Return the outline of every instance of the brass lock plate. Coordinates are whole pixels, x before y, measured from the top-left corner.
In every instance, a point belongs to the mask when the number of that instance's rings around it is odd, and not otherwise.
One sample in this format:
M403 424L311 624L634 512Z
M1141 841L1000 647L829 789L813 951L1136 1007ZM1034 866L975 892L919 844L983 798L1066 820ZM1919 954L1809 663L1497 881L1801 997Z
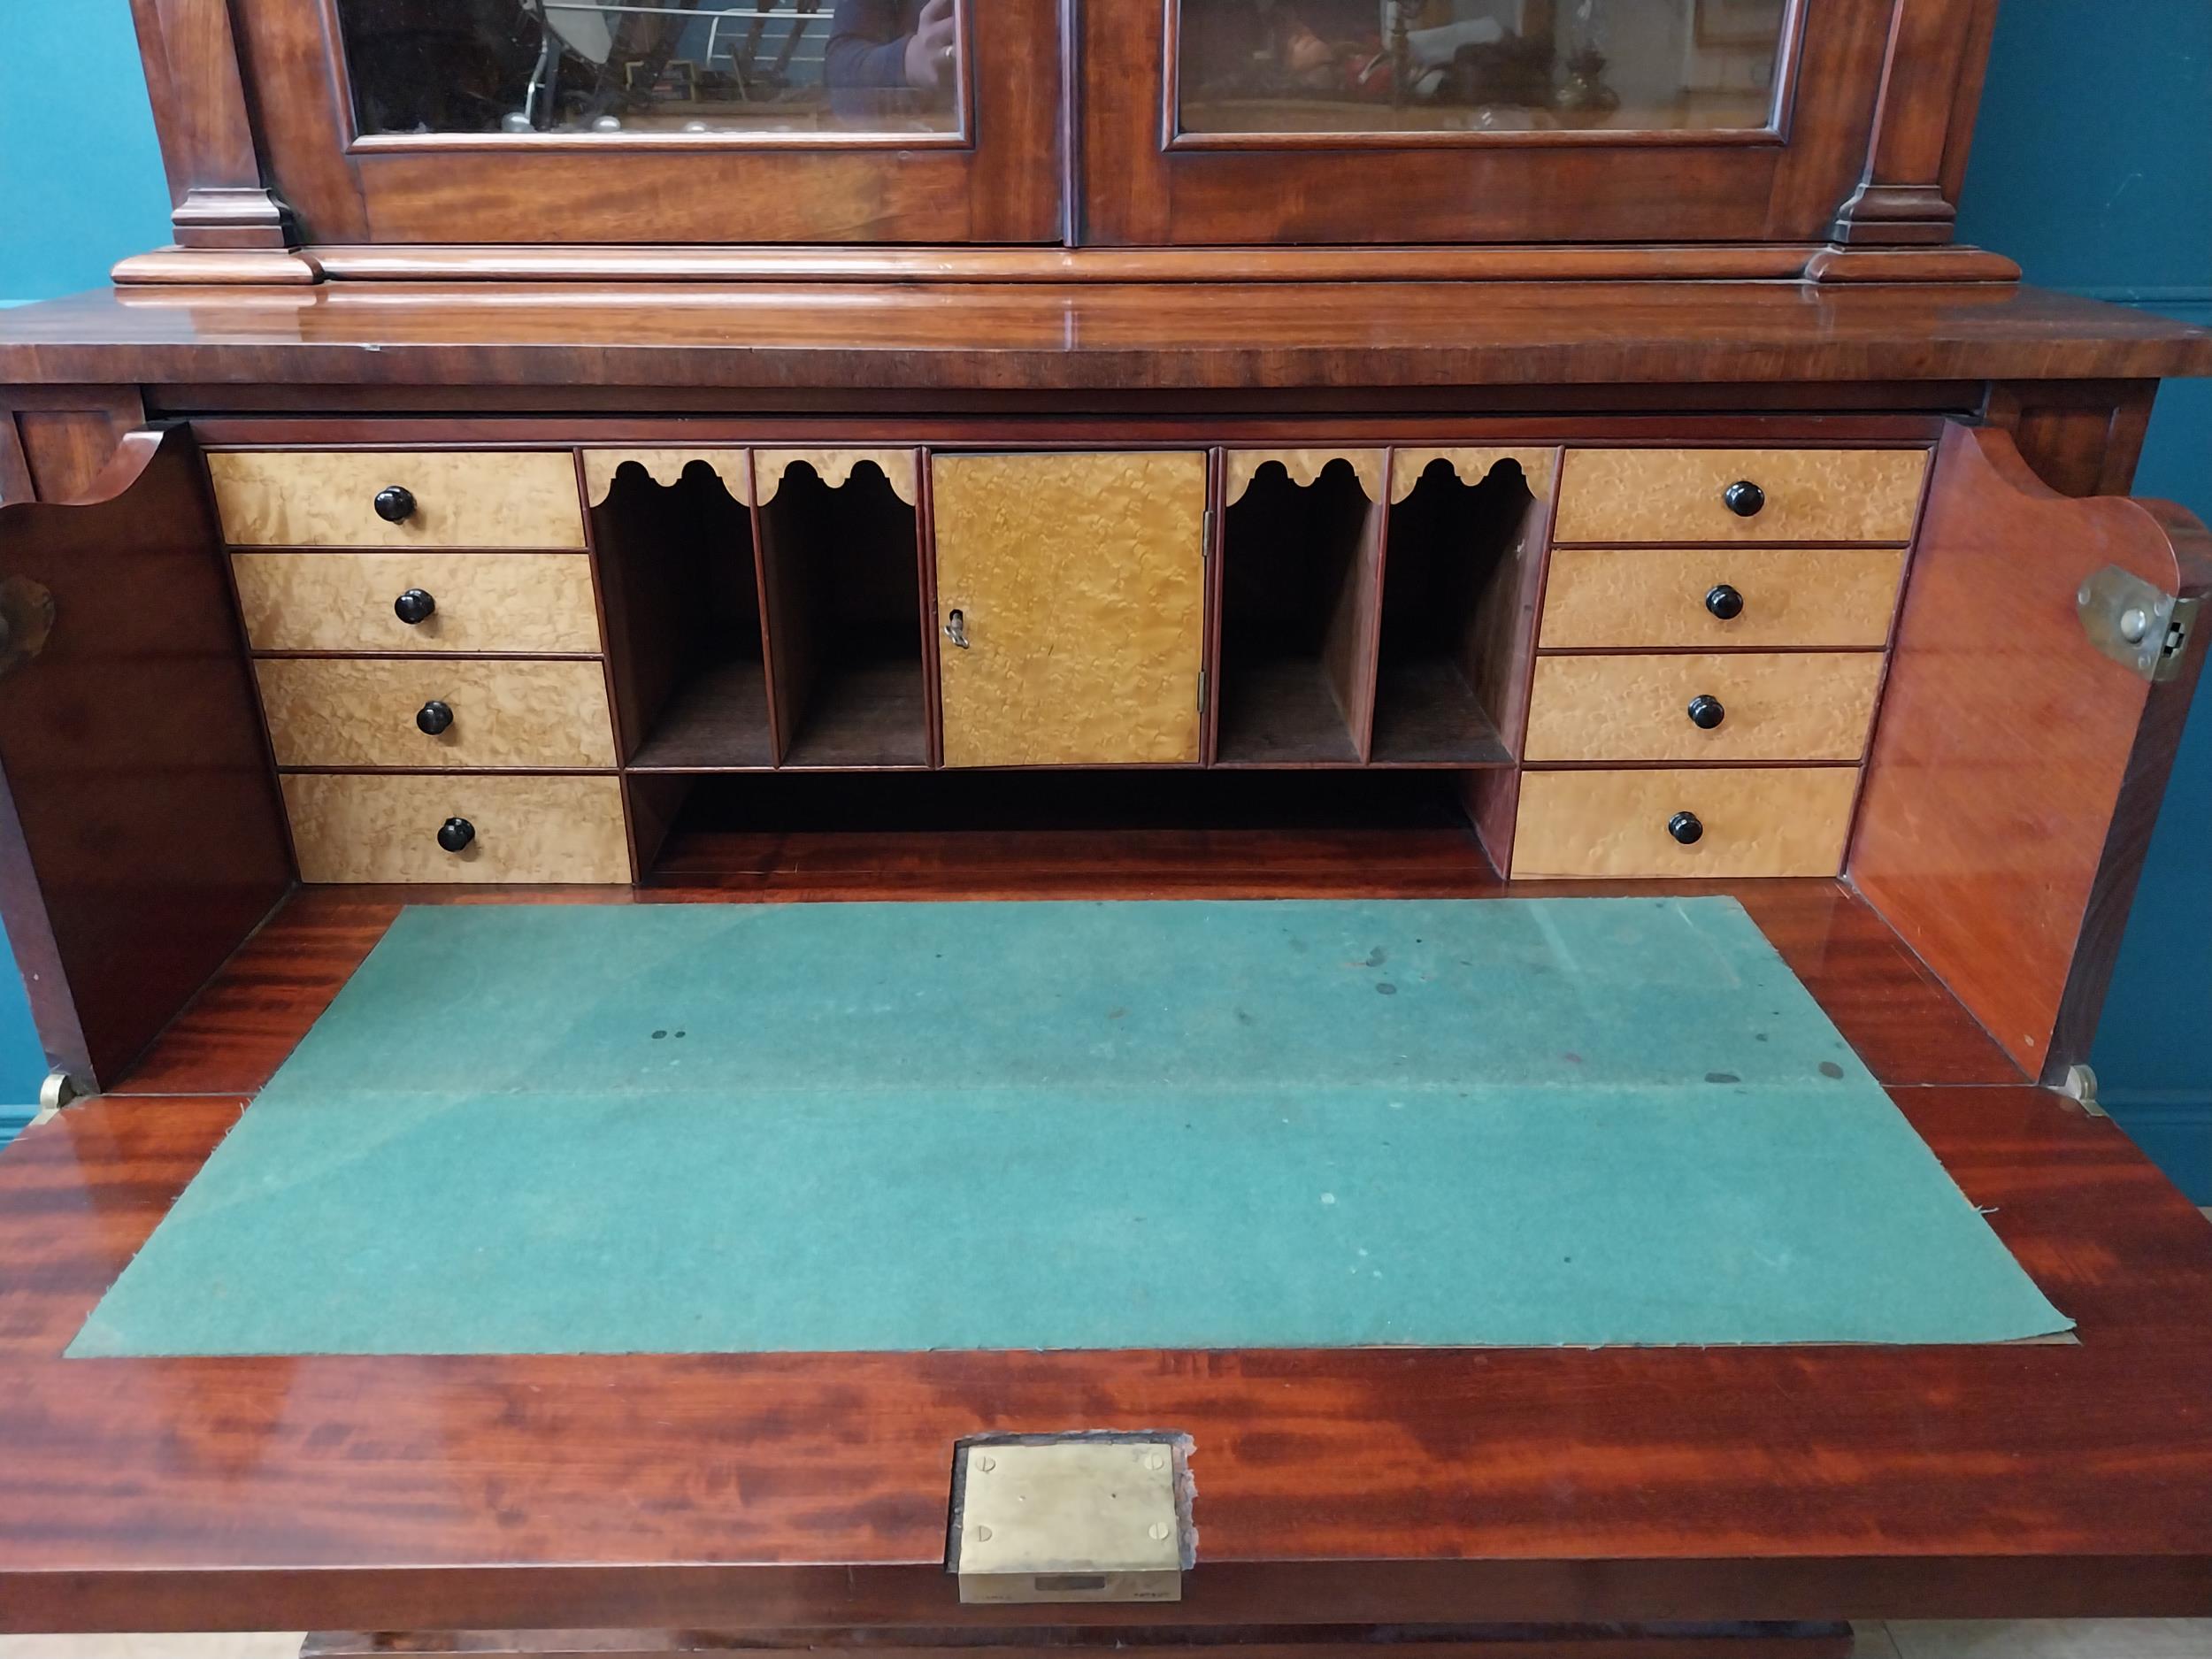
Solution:
M1179 1601L1189 1532L1185 1447L1177 1436L1079 1436L964 1442L956 1452L949 1564L957 1576L963 1603Z

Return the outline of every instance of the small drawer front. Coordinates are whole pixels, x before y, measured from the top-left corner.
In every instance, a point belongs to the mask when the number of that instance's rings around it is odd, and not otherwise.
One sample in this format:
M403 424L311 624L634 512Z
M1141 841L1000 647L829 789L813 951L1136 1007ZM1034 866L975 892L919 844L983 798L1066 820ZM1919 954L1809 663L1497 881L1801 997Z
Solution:
M232 564L250 641L255 649L402 652L598 653L601 641L588 557L582 554L452 554L234 553ZM402 600L419 621L403 621Z
M1523 773L1512 872L1514 879L1832 877L1840 872L1860 773L1853 767L1801 768L1533 772Z
M1785 646L1839 649L1880 649L1889 639L1906 554L1902 548L1790 549L1745 547L1682 549L1560 549L1552 555L1539 643L1545 649L1636 649L1687 647L1717 649Z
M1554 540L1558 542L1865 541L1905 543L1913 534L1929 458L1928 451L1847 449L1571 449L1565 457Z
M631 879L619 782L611 776L295 774L280 779L303 880L309 883L451 883L618 884ZM459 844L457 851L441 842L441 831Z
M1722 654L1542 657L1536 664L1523 758L1529 762L1856 760L1865 748L1885 659L1878 654Z
M597 661L518 661L311 658L261 658L255 664L276 762L285 767L613 768L615 746L603 668Z
M567 452L225 451L207 457L226 540L239 546L582 549L586 543L573 457Z

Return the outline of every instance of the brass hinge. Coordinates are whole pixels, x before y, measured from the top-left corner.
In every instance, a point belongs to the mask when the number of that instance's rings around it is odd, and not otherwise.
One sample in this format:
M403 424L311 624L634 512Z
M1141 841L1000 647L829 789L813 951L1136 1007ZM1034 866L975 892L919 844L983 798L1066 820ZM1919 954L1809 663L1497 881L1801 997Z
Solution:
M2077 1063L2070 1066L2064 1081L2057 1086L2057 1092L2078 1103L2089 1116L2100 1118L2109 1116L2098 1100L2098 1079L2092 1067L2085 1064Z
M1208 693L1209 677L1207 669L1202 668L1199 672L1197 691L1197 708L1202 716L1206 710L1208 703Z
M1213 549L1215 513L1213 509L1210 507L1203 510L1202 516L1202 563L1210 563Z
M2170 681L2181 672L2200 608L2200 599L2177 597L2116 565L2108 565L2085 580L2077 594L2078 613L2089 639L2099 651L2154 683Z
M1164 1602L1180 1601L1182 1574L1193 1550L1186 1442L1179 1437L1158 1435L1071 1435L966 1441L956 1448L948 1555L963 1603Z

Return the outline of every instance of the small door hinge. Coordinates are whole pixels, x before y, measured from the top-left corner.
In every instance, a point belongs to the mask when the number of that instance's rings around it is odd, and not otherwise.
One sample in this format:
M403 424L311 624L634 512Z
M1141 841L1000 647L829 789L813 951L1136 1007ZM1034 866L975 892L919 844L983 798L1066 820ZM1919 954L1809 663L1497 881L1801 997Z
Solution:
M964 1603L1170 1602L1180 1600L1182 1574L1194 1552L1186 1440L1170 1435L1082 1434L964 1441L956 1449L947 1558Z
M1213 549L1215 514L1214 510L1210 507L1203 510L1202 516L1202 564L1210 562Z
M1202 715L1208 707L1208 695L1209 679L1208 671L1202 668L1199 672L1197 691L1197 710Z
M2094 1071L2086 1064L2077 1063L2070 1066L2064 1081L2058 1086L2057 1092L2080 1104L2088 1115L2099 1118L2109 1116L2098 1100L2098 1080Z
M2099 651L2154 683L2169 681L2179 676L2200 610L2200 599L2177 597L2116 565L2108 565L2084 580L2077 594L2078 613L2089 639Z

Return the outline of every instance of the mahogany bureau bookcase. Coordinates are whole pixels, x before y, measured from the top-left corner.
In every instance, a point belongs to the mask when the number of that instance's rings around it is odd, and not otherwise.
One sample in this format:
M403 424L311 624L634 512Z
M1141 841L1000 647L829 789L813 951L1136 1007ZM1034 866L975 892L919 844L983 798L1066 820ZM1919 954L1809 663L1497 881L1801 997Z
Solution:
M0 1160L0 1629L593 1630L600 1652L723 1646L1350 1648L1387 1640L1465 1652L1840 1653L1848 1617L2212 1613L2212 1232L2099 1114L2084 1059L2202 656L2212 537L2177 508L2127 495L2159 380L2212 373L2212 334L2023 287L2008 261L1951 238L1995 0L932 0L928 5L702 0L132 0L175 205L175 245L124 261L112 288L0 319L0 900L65 1109ZM2008 1347L61 1360L84 1316L403 903L883 896L1483 895L1723 892L1738 897L2029 1272L2078 1323L2072 1341ZM964 1605L945 1565L949 1471L965 1439L1097 1430L1185 1434L1204 1476L1179 1604ZM586 1639L476 1637L479 1651L584 1651Z

